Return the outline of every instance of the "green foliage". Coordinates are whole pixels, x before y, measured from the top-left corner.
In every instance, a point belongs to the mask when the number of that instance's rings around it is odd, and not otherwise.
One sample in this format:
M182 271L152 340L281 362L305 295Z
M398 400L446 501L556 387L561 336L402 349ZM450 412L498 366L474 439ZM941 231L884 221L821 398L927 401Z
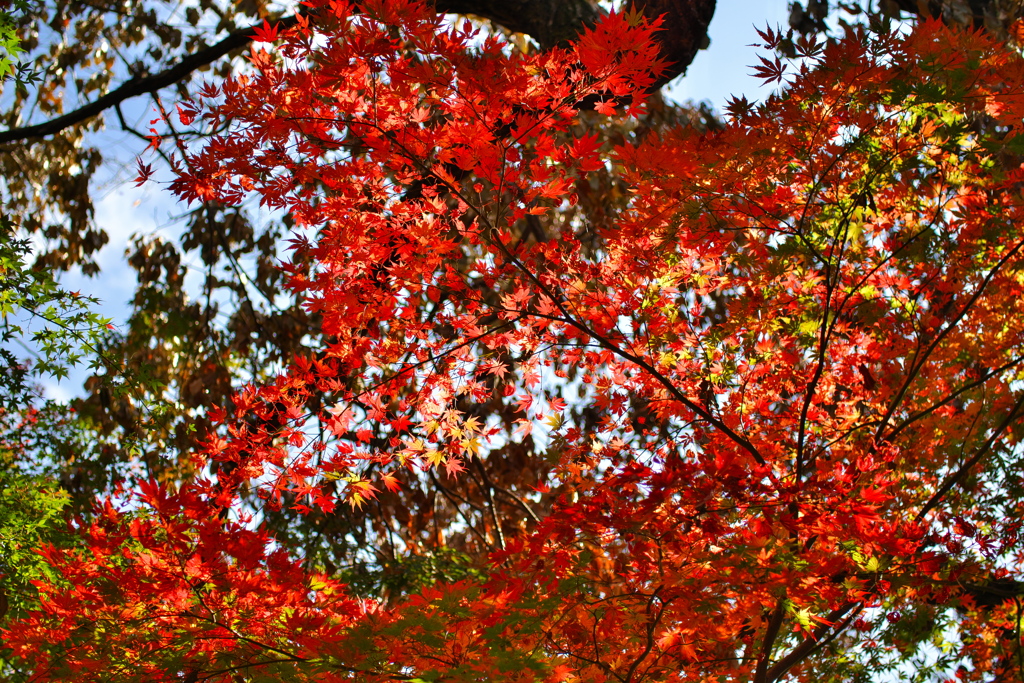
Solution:
M359 563L340 574L355 594L360 595L394 599L400 596L415 593L424 588L439 583L452 583L471 578L480 578L483 574L475 566L471 557L452 548L441 546L417 555L400 556L393 560L373 564Z
M13 452L0 446L0 456L4 468L0 473L0 584L5 604L3 605L5 616L14 616L23 612L34 604L34 590L31 583L38 580L54 581L48 570L50 566L43 561L37 551L42 545L59 543L63 526L62 512L68 501L68 494L45 477L22 474L10 469Z
M37 583L53 583L59 579L39 551L47 546L66 546L72 538L64 522L64 512L70 498L69 494L58 485L58 479L43 472L45 467L27 454L19 434L37 427L50 417L32 409L11 413L0 407L0 626L6 626L11 620L24 617L28 611L39 606ZM26 675L19 670L6 648L0 648L0 681L25 681Z
M38 72L23 64L18 58L24 51L21 40L18 35L14 19L11 13L0 9L0 82L12 77L18 85L24 85L39 82L40 78ZM30 9L29 3L25 0L14 0L13 5L15 10L22 13L27 13Z
M6 348L0 348L0 361L6 366L0 376L0 394L7 405L25 396L27 374L14 355L6 346L29 335L36 347L38 354L32 369L36 374L47 375L60 379L68 376L69 369L80 364L86 353L95 350L111 325L111 321L94 312L91 308L99 303L97 299L62 289L50 272L29 266L30 245L28 241L15 239L13 224L5 217L0 216L0 339ZM98 369L103 363L95 355L88 364L91 369Z
M4 78L15 72L15 64L14 59L23 52L12 18L8 12L0 12L0 78ZM24 0L16 0L14 4L19 9L25 11L28 7L28 3Z

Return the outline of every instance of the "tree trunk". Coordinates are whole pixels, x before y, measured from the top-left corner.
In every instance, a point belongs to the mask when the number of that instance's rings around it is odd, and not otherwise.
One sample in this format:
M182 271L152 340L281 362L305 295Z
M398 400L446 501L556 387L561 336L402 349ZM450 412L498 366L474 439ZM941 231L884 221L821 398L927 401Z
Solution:
M440 11L472 15L488 19L513 32L526 34L535 40L541 49L545 50L573 39L586 28L594 25L601 13L600 9L587 0L436 0L435 6ZM658 83L657 88L684 73L700 48L706 44L707 29L715 10L715 0L634 0L631 4L651 20L663 16L663 30L658 34L662 56L670 65L668 71Z

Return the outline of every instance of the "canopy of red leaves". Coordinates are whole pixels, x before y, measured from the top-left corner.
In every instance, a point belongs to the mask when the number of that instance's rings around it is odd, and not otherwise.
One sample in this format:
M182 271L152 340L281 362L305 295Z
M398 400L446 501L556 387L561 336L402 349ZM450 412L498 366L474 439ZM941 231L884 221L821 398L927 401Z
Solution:
M171 487L146 482L81 531L86 550L47 553L62 581L40 586L43 608L9 629L3 639L44 680L492 680L607 681L820 680L839 662L884 660L862 648L913 649L938 627L900 627L901 615L957 605L962 639L955 654L969 677L1008 670L1020 645L1012 599L980 611L961 587L1012 578L1019 571L1021 363L1024 344L1021 171L1024 63L986 38L926 23L905 37L856 32L824 45L804 44L791 76L767 61L763 76L786 86L757 109L737 101L725 130L702 134L686 128L616 147L578 125L588 110L630 121L660 70L650 24L635 15L612 14L570 48L528 55L412 3L393 1L321 4L295 30L267 28L246 72L180 107L183 122L230 128L181 157L172 190L182 199L237 204L249 196L295 220L291 259L281 266L331 339L326 349L295 361L273 384L245 389L196 458L219 472ZM366 505L408 477L455 477L507 441L529 438L550 460L550 472L530 487L561 492L535 524L511 531L495 523L480 579L437 585L388 602L356 599L341 584L287 556L261 526L261 511L240 511L238 490L257 488L268 511L288 500L305 509ZM567 222L552 240L525 240L513 225L572 206L580 179L601 167L616 167L629 191L628 207L607 228ZM513 432L487 418L486 406L503 405L518 413ZM582 408L600 412L600 430L582 431L573 418ZM331 398L321 413L304 409L314 392ZM467 401L483 406L481 415L458 409Z

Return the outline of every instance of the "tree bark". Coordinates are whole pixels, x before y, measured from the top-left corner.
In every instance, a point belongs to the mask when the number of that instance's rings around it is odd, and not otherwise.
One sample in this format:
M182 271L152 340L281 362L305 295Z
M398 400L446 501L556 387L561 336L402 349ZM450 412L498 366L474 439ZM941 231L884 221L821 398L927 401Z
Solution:
M584 28L593 26L601 14L600 9L586 0L435 0L434 5L440 12L472 15L489 20L512 32L526 34L535 40L543 51L558 45L564 44L576 37Z
M542 50L567 43L596 22L602 12L588 0L434 0L439 11L472 15L491 20L510 31L528 35L536 41ZM655 86L660 87L674 78L683 74L698 52L706 44L707 30L715 10L716 0L633 0L630 5L652 20L663 18L662 30L657 34L662 58L669 63L669 68Z
M938 18L947 24L976 29L983 29L1002 40L1009 38L1010 29L1014 22L1024 16L1024 0L887 0L899 10L921 18L930 16Z
M715 11L716 0L634 0L633 5L641 10L649 19L663 18L663 30L657 34L662 58L669 62L669 68L655 86L660 87L676 77L684 74L699 50L707 45L707 30Z

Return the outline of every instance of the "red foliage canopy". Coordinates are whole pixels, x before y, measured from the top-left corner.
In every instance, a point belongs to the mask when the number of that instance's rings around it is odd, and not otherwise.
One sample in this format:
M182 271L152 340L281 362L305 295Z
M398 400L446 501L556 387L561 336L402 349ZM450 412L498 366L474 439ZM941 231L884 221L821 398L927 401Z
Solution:
M617 147L580 125L589 107L629 125L659 70L650 24L637 15L612 14L570 48L527 55L412 3L324 3L308 22L279 33L267 26L247 72L178 108L183 122L231 128L181 157L173 190L181 199L236 204L251 196L294 219L290 286L321 319L330 344L284 369L275 384L245 389L197 458L219 474L170 486L144 483L82 531L87 550L48 553L63 581L40 587L44 606L3 636L42 680L546 680L555 681L854 680L922 653L930 638L961 634L944 661L969 678L1010 671L1021 652L1015 575L1019 571L1021 363L1024 344L1024 213L1021 166L1024 62L983 37L926 23L906 37L851 31L843 41L803 44L791 77L780 62L766 62L762 75L786 86L758 108L736 101L724 131L701 133L686 128ZM418 477L450 477L527 438L548 459L549 469L520 500L525 518L518 527L492 520L477 579L432 586L386 601L356 599L340 583L285 555L261 525L262 513L284 503L331 513L339 502L360 507ZM628 207L600 228L567 218L553 239L530 239L513 227L535 215L570 211L589 172L613 166L628 186ZM266 510L240 510L241 489L258 488ZM601 415L595 432L579 428L583 409ZM312 395L329 396L328 408L309 414ZM492 415L500 408L518 415L509 427ZM539 516L530 503L551 500Z

